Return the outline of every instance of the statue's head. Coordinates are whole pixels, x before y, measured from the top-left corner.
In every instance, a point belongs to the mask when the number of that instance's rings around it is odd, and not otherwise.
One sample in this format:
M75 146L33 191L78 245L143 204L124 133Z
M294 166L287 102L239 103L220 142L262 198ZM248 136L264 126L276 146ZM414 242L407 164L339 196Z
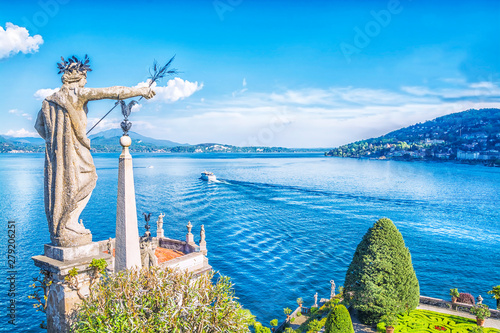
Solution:
M59 70L59 74L63 73L61 80L63 84L71 84L75 83L82 88L86 83L87 72L92 70L90 69L88 56L85 54L84 60L79 60L75 55L66 60L61 56L62 62L57 64Z

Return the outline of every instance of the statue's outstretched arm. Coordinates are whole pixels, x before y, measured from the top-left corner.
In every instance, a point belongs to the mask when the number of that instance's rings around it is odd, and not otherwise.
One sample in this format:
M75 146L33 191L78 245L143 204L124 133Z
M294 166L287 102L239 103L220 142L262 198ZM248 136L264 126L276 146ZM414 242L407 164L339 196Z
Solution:
M151 98L156 94L151 89L147 87L139 88L135 88L119 86L112 86L114 87L100 88L81 88L80 94L86 101L106 99L126 99L139 96L143 96L147 99Z

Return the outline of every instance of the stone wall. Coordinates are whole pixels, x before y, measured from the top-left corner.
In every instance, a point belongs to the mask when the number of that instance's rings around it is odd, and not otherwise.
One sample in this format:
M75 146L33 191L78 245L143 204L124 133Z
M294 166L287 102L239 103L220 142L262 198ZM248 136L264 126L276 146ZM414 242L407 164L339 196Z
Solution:
M448 301L441 299L423 296L420 296L420 303L437 307L445 308L446 309L450 309L463 312L470 313L470 309L474 306L468 304L462 303L458 303L458 302L454 304L450 301ZM491 318L496 319L500 319L500 310L490 309L491 314Z
M179 251L183 252L187 254L195 252L199 252L199 246L195 245L188 244L187 242L163 237L158 239L158 246L167 249Z

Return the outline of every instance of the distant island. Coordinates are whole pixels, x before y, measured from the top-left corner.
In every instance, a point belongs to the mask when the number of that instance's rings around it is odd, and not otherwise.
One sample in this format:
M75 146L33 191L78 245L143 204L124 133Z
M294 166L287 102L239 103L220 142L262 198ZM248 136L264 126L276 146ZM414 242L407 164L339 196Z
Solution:
M129 135L132 139L131 152L154 153L282 153L305 152L316 152L320 153L324 152L324 148L294 148L254 146L248 147L242 147L217 143L202 143L193 145L166 140L161 140L147 137L135 132L129 132ZM45 151L45 144L43 139L30 137L18 138L14 137L0 136L0 153L36 153ZM120 153L122 148L119 143L119 139L123 133L121 129L111 129L89 136L91 143L91 150L93 153L112 152Z
M451 114L394 131L380 137L355 142L332 149L324 154L328 156L359 158L388 159L411 161L416 160L434 160L441 161L450 160L468 163L479 163L491 166L500 166L500 109L473 109Z

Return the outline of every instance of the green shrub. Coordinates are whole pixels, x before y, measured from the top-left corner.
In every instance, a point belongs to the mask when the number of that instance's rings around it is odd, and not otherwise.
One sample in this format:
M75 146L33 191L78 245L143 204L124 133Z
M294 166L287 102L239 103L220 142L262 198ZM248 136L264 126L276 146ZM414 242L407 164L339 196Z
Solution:
M186 332L248 332L248 326L253 324L254 320L249 311L243 309L234 296L233 286L228 277L219 277L216 283L211 282L215 273L204 274L193 280L192 274L175 270L153 267L140 270L126 270L103 278L95 284L93 292L81 302L75 314L72 332Z
M346 274L344 289L345 298L354 308L358 310L359 318L364 324L373 324L378 323L382 315L389 313L400 313L416 308L419 303L419 285L412 264L410 252L406 247L402 236L392 221L386 218L381 218L367 232L358 246Z
M310 322L309 321L308 328L308 332L315 333L319 332L321 330L322 326L322 324L317 320L315 319Z
M346 307L341 304L337 304L331 311L328 316L325 325L325 333L354 333L353 325L351 319L350 315Z

